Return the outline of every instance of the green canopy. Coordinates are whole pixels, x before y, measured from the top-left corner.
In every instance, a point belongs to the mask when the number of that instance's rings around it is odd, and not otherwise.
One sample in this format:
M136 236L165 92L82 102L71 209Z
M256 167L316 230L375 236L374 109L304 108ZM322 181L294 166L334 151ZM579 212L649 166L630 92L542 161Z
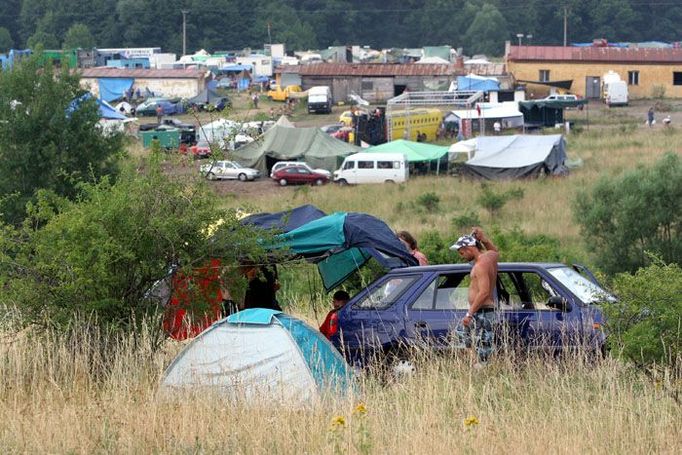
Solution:
M401 153L406 155L408 162L425 162L439 160L448 153L448 146L439 146L430 144L399 139L397 140L368 148L365 152L372 153Z
M322 168L332 171L337 169L345 157L351 154L361 152L360 148L327 135L318 128L297 128L275 125L253 142L237 149L232 154L239 163L245 166L255 168L265 172L271 167L274 161L291 160L304 160L314 168ZM268 158L273 161L268 165Z

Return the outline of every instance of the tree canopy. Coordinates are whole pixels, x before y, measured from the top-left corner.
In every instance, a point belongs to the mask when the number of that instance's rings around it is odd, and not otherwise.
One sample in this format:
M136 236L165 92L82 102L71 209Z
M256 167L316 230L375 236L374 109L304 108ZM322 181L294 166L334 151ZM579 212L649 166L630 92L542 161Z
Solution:
M182 10L187 10L187 50L222 50L249 47L260 48L265 42L286 42L288 49L322 48L332 45L360 44L375 47L414 47L448 44L463 49L469 55L482 52L501 55L505 39L515 41L517 34L532 35L534 44L561 44L563 40L563 18L566 11L568 19L568 38L570 42L584 42L599 38L616 41L678 40L677 24L682 20L682 5L634 0L510 0L385 0L378 4L362 0L145 0L0 0L1 11L0 27L6 27L15 46L41 43L47 48L61 48L68 37L66 32L76 24L82 24L91 31L96 47L160 47L170 52L180 52L182 48Z
M0 220L13 224L20 223L24 218L26 204L32 200L38 190L46 190L67 198L76 198L79 184L107 175L115 176L117 167L117 155L122 152L122 138L118 136L103 136L97 126L100 117L96 102L92 99L73 104L86 93L79 85L79 76L65 71L54 75L51 66L41 67L37 56L17 64L12 71L0 72Z

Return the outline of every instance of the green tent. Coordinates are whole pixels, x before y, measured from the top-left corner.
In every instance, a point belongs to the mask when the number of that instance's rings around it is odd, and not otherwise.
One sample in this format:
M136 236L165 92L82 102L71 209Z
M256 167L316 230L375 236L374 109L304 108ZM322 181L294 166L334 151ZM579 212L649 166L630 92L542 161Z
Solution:
M448 146L439 146L421 142L416 142L400 139L368 148L365 152L372 153L401 153L406 155L408 162L412 163L421 162L425 162L439 160L448 153Z
M361 152L360 148L327 135L318 128L297 128L275 125L253 142L237 149L232 154L239 163L245 166L258 169L265 173L269 170L276 161L291 160L306 161L312 168L321 168L333 171L337 169L345 157L351 154Z

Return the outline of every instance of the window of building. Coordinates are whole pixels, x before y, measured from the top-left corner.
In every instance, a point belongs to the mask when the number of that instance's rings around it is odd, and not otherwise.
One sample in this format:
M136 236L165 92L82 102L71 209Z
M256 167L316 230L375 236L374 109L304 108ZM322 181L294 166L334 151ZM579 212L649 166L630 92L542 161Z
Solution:
M639 85L639 71L628 71L628 85Z
M365 81L363 80L361 84L362 90L373 90L373 81Z
M542 82L549 82L550 80L550 70L549 70L541 69L543 70L539 70L539 81Z
M673 85L677 86L682 85L682 72L673 72Z

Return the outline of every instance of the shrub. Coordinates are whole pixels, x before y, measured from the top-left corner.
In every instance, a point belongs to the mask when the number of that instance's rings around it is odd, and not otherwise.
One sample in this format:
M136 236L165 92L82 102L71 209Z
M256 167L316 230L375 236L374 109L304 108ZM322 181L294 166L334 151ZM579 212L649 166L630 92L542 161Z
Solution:
M649 366L655 363L673 366L679 365L682 354L682 298L682 270L678 264L665 264L660 261L655 260L649 267L639 269L635 274L622 274L617 276L614 282L614 288L618 296L618 302L604 306L610 331L609 341L616 350L637 363Z
M603 177L589 190L579 192L573 206L574 216L590 249L597 252L596 262L609 274L626 271L633 271L648 264L647 250L659 256L667 263L680 263L682 259L682 159L674 153L668 153L652 166L635 169L617 177Z
M477 200L478 203L489 212L491 218L495 218L499 213L500 211L508 201L516 199L522 199L524 195L524 190L521 188L514 189L504 192L495 192L489 185L484 183L481 187L482 191Z
M36 203L28 206L29 217L21 228L6 227L0 247L0 304L19 307L28 322L50 321L54 325L65 327L76 317L93 317L101 324L123 329L135 329L135 322L158 312L158 303L145 298L147 292L156 281L167 276L170 265L175 263L186 273L203 264L210 258L220 258L224 266L236 276L237 261L246 256L261 257L262 250L253 231L240 225L234 212L221 210L201 182L174 180L164 175L156 164L152 163L142 176L132 169L124 173L115 184L106 179L97 183L81 185L81 196L74 202L44 191L39 194ZM205 308L205 299L197 299L196 309Z
M416 201L417 206L422 208L428 213L432 213L436 212L439 208L440 201L440 197L434 192L429 192L421 194Z
M543 234L537 235L532 235L524 233L521 229L517 228L507 231L500 231L494 227L489 234L489 235L498 248L500 253L500 260L508 262L559 262L566 263L571 262L572 256L570 252L563 247L558 239Z
M652 86L651 91L651 97L655 99L661 99L665 97L666 89L666 87L662 85L656 85Z
M478 214L473 211L469 211L459 215L453 217L452 222L453 227L457 230L460 231L466 228L470 228L481 224Z

